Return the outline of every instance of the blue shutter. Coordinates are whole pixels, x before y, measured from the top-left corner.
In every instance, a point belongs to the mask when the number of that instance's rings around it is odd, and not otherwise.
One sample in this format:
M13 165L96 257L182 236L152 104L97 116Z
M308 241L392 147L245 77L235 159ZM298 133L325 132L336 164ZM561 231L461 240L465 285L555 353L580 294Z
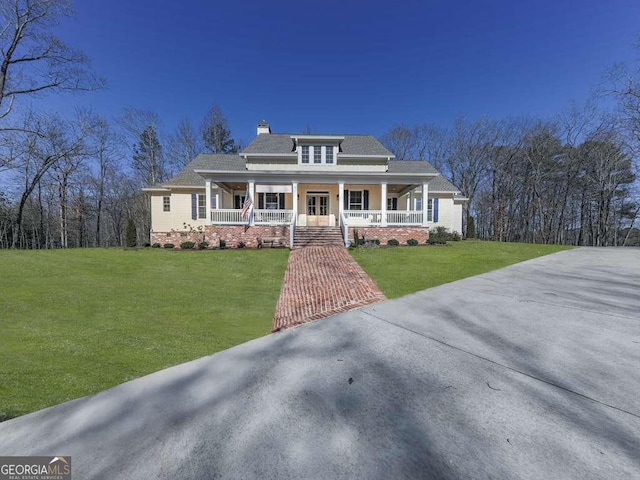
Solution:
M280 193L278 194L279 198L279 209L285 209L285 195L284 193Z
M437 223L438 221L438 203L439 199L437 198L433 198L433 219L434 223Z
M263 209L265 208L264 204L265 198L265 194L263 193L258 193L258 209Z
M344 199L343 197L344 203L344 210L348 210L349 208L349 190L344 190Z
M397 197L393 197L392 200L392 210L396 210L398 209L397 205L398 203L398 199Z
M193 193L192 192L191 199L192 214L191 216L192 220L196 220L197 218L197 194Z
M363 210L368 210L369 208L369 192L368 190L364 190L363 193Z

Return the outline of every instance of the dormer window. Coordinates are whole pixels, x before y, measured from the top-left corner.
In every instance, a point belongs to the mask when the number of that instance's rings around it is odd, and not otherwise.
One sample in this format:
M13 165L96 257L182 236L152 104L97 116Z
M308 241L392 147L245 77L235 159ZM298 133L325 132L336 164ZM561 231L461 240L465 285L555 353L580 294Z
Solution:
M300 148L300 164L327 165L331 165L335 163L334 153L335 149L333 145L302 145Z
M327 164L332 164L334 160L334 147L330 145L325 147L326 151L325 160Z

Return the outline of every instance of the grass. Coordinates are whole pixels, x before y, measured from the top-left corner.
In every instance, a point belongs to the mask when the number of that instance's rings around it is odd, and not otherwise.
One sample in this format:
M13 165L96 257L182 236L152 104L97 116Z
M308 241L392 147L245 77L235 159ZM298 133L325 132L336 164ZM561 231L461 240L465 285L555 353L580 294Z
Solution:
M536 257L569 249L567 246L475 241L463 241L459 242L451 242L446 246L395 247L374 249L362 248L351 250L351 254L355 259L373 279L388 298L395 298L411 293L500 268Z
M0 251L0 421L96 392L172 365L205 356L269 333L272 319L286 266L288 250L177 252L160 250L77 249L52 251Z

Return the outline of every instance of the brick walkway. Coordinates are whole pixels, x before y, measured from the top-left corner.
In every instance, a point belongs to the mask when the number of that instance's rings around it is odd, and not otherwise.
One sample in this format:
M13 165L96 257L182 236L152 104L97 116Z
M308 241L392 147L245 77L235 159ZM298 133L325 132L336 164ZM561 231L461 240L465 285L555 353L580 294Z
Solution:
M307 247L291 251L285 276L272 326L273 331L312 321L383 300L385 296L359 265L348 253L344 247Z

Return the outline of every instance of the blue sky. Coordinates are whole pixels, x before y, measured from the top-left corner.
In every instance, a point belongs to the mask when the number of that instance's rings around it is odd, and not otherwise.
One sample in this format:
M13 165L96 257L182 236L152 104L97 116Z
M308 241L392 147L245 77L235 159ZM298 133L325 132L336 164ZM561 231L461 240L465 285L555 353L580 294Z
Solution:
M547 118L575 101L583 102L615 62L634 62L640 51L633 48L640 31L640 2L619 0L491 1L399 1L395 2L328 0L322 2L282 1L213 1L137 0L123 1L85 0L76 2L77 17L61 24L56 32L68 43L90 55L95 70L108 80L107 90L68 97L43 97L47 108L63 110L75 104L92 106L95 111L110 118L129 106L156 111L163 120L165 129L170 132L182 117L188 117L198 124L212 102L218 102L227 116L234 136L247 142L253 138L257 121L267 119L275 132L299 132L309 125L314 132L382 134L396 123L434 123L447 126L459 113L474 118L484 114L498 118L525 115Z

